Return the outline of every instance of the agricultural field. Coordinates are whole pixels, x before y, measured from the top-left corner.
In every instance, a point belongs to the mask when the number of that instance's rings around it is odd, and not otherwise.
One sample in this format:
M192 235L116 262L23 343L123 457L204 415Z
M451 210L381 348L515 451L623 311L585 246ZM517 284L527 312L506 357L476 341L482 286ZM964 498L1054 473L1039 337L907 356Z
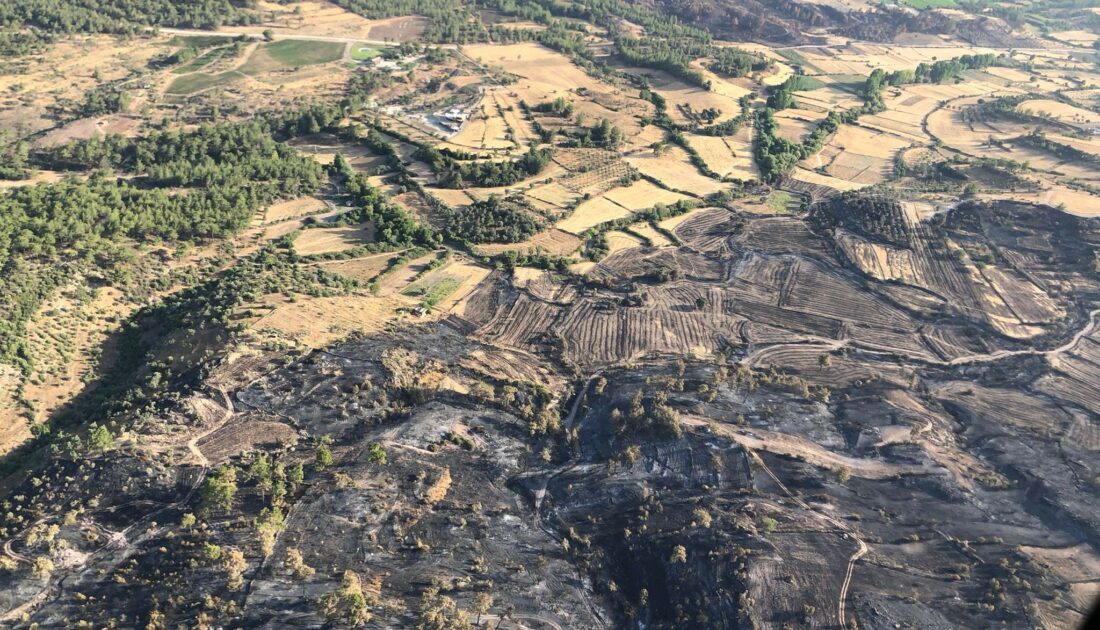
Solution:
M468 0L129 1L125 12L108 3L20 0L0 10L0 510L0 628L369 627L519 630L590 628L1081 628L1100 588L1100 75L1095 11L1078 3L822 0L675 2L475 3Z

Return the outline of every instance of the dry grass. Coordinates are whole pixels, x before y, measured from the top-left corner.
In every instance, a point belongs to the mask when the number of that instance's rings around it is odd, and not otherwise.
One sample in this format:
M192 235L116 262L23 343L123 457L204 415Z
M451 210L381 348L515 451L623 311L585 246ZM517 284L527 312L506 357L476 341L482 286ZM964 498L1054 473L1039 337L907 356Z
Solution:
M619 251L642 246L643 242L637 238L627 233L616 231L611 231L607 233L607 240L609 248L609 254L613 254Z
M660 156L651 153L642 153L625 157L626 162L643 173L658 180L671 189L689 191L697 195L706 195L726 189L730 186L704 176L692 165L686 152L681 147L671 146Z
M305 197L297 199L279 202L270 206L264 211L264 224L281 222L313 215L327 210L328 206L321 200L314 197Z
M626 217L632 214L630 209L614 203L603 197L596 197L580 204L568 218L558 222L557 228L569 233L580 234L589 228L604 222Z
M542 232L522 243L482 245L478 247L478 251L489 255L493 255L508 251L518 251L525 252L529 250L540 250L552 255L566 257L577 251L582 243L580 239L573 235L560 229L551 229Z
M1055 120L1076 125L1093 125L1100 122L1100 114L1051 99L1026 100L1018 105L1018 111L1048 116Z
M369 243L374 239L374 228L370 225L363 226L347 226L332 228L315 228L306 230L294 240L294 250L301 255L309 255L338 252Z
M386 324L399 318L398 308L410 305L411 301L399 296L372 297L356 296L301 298L294 302L290 302L280 296L272 296L269 305L273 307L271 311L254 322L253 327L256 331L294 340L301 345L312 348L326 346L353 333L371 333L381 331Z
M735 136L727 137L706 136L685 134L688 142L699 154L708 167L724 177L731 177L744 180L759 179L759 171L752 156L751 129L746 127L738 132Z
M401 254L391 252L387 252L355 259L336 261L322 261L315 265L327 272L340 274L366 283L372 281L380 273L388 267L392 260Z

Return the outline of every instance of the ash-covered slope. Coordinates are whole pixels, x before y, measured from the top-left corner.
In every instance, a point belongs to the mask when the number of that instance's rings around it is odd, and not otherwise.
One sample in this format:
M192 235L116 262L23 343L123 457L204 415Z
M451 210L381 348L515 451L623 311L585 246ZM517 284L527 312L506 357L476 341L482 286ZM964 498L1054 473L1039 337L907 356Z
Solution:
M968 205L931 218L914 217L905 204L852 198L801 217L758 217L720 209L699 212L677 226L678 248L619 252L602 263L588 286L546 276L519 286L504 272L488 279L465 320L399 329L300 356L276 348L230 355L140 416L118 442L98 454L74 456L60 450L5 493L3 623L18 627L424 627L578 628L769 627L974 627L988 625L1064 627L1076 623L1100 587L1100 417L1095 224L1022 204ZM557 309L525 338L502 318L524 299L527 322L541 305ZM610 342L595 324L607 313L620 324Z

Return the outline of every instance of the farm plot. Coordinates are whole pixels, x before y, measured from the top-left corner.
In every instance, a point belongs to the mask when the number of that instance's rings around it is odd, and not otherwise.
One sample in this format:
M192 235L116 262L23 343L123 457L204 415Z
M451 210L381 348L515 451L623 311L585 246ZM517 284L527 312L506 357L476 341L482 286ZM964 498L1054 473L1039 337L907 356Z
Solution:
M566 189L580 196L592 196L601 194L624 183L636 174L630 164L613 153L611 158L607 160L597 159L594 164L583 166L578 166L569 174L560 178L556 181Z
M530 251L543 251L554 256L568 257L577 251L583 242L574 235L560 229L550 229L539 233L530 239L521 243L481 245L476 248L479 252L489 255L494 255L509 251L525 252Z
M391 264L393 260L399 256L399 252L387 252L348 260L326 261L320 261L314 265L327 272L334 273L349 277L364 283L368 283L372 281Z
M809 169L823 169L831 176L861 185L869 185L884 181L892 172L894 155L911 143L893 136L851 125L843 125L831 139L821 152L803 161L802 166Z
M722 176L745 180L759 179L759 172L752 154L751 129L743 128L734 136L726 137L685 134L688 143L700 156L709 168Z
M721 81L720 90L705 90L699 87L687 84L662 71L646 68L624 68L627 72L649 77L650 87L666 99L668 115L678 124L691 124L694 120L693 114L712 108L722 112L716 121L721 121L736 117L741 113L739 98L751 92L748 89L726 81Z
M559 222L556 227L563 231L575 234L579 234L592 227L605 222L627 217L633 214L630 209L609 200L601 196L586 201L577 206L569 217Z
M374 225L364 225L362 226L345 226L330 228L319 228L307 229L294 240L294 250L301 255L310 255L340 252L355 247L365 245L373 241L374 235Z
M338 60L343 56L345 43L287 39L260 45L237 70L243 74L256 75L275 71L331 62Z
M778 128L778 136L794 142L800 142L828 115L824 112L815 110L788 108L775 113L775 118Z
M243 75L235 70L214 74L199 72L177 77L167 86L166 93L176 95L191 95L215 87L221 87L230 85L242 79Z
M569 217L558 223L557 228L577 235L589 228L605 222L626 217L638 211L650 208L658 203L671 204L688 197L683 195L662 189L645 180L641 180L630 185L609 190L604 195L592 198L578 205Z
M700 196L708 195L729 188L729 185L702 175L692 163L686 151L677 146L671 146L661 156L652 153L627 156L625 161L646 175L655 179L670 189Z
M821 187L838 191L845 191L856 190L865 186L860 184L821 173L799 166L793 169L789 176L792 180L806 184L815 187Z
M342 141L338 138L330 134L317 134L293 139L287 143L305 154L309 155L322 164L331 164L338 153L345 158L356 171L368 173L373 173L385 165L385 158L376 155L367 148L361 144Z
M814 90L799 91L795 93L795 101L799 109L822 112L826 113L838 109L848 109L862 105L862 101L852 92L828 85Z

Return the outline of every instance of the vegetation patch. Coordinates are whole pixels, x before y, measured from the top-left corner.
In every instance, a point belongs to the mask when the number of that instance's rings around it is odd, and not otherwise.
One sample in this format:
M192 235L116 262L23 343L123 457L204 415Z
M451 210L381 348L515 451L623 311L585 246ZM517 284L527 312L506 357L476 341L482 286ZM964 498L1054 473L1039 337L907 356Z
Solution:
M345 45L343 43L287 39L261 45L239 69L242 73L254 75L277 70L326 63L342 58Z

